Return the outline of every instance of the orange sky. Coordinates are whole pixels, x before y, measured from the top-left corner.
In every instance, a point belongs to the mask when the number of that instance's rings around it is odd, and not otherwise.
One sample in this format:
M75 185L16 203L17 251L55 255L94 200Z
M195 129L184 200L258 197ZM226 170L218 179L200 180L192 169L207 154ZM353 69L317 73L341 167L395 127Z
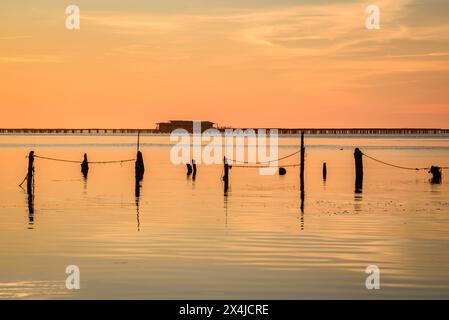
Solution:
M449 2L442 0L382 0L369 2L349 0L322 1L302 0L199 0L187 2L181 0L123 1L84 0L69 2L80 6L81 14L81 30L70 31L65 28L65 7L69 4L54 0L3 0L0 4L0 127L153 127L156 122L172 119L207 119L223 125L259 127L449 127ZM381 30L365 29L365 7L372 3L379 5L381 12Z

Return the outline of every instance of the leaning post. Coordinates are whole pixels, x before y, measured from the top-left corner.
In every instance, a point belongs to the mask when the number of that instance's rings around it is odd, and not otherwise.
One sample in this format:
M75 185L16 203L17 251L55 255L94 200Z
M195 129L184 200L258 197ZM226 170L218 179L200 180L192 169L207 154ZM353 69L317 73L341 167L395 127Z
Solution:
M363 154L359 148L356 148L354 152L355 164L356 175L355 186L355 193L362 193L363 185Z
M28 158L29 162L28 163L27 182L27 193L28 195L32 195L34 190L33 191L34 177L34 151L30 151Z
M224 173L223 177L224 185L224 191L226 192L228 191L229 181L229 167L228 162L226 157L224 157Z
M301 194L304 194L305 190L304 181L304 174L305 156L304 137L304 131L302 131L301 134L301 138L300 157L300 186Z

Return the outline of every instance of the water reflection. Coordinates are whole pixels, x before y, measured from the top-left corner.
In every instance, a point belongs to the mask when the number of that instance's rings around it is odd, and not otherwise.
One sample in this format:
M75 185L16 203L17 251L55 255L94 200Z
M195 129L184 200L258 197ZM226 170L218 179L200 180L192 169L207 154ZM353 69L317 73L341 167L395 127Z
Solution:
M304 230L305 220L304 212L305 198L305 194L303 190L302 189L300 198L301 202L300 207L301 212L300 221L300 226L301 230Z
M34 194L31 193L27 195L28 208L29 228L32 229L34 224Z
M363 198L362 194L360 194L356 193L354 196L354 211L357 212L362 212L362 202Z
M86 197L82 195L79 163L74 167L40 161L37 182L38 202L35 211L33 198L15 188L17 177L23 178L26 161L17 162L28 151L23 148L11 148L2 154L2 189L0 193L0 228L2 260L1 273L7 281L18 279L54 279L54 269L67 266L67 260L80 261L93 272L84 273L91 286L81 291L81 298L152 298L160 296L178 299L185 298L185 292L201 298L212 294L212 298L247 297L252 295L258 298L370 298L363 285L357 285L366 265L363 261L374 262L388 269L391 286L380 294L384 298L448 296L449 276L447 272L448 258L449 221L448 182L432 186L426 172L397 171L368 163L365 187L370 196L354 195L354 188L352 151L336 152L330 147L310 149L307 171L307 200L308 226L305 232L305 194L299 194L298 170L283 177L260 177L254 170L240 170L226 193L222 184L223 165L207 167L193 191L193 176L186 182L184 167L172 168L169 161L170 147L155 147L150 150L154 168L146 178L157 183L137 183L133 180L133 162L125 167L97 166L89 174L89 189ZM435 155L435 162L445 166L449 165L449 147L445 153L424 149L406 151L377 151L379 157L405 164L418 165ZM101 159L129 158L130 148L118 148L114 146L95 149L95 157ZM52 154L71 159L83 154L83 149L56 146L51 150ZM330 164L327 182L320 178L324 158ZM120 280L105 291L102 286L111 276ZM81 139L109 139L132 139L128 137L82 137ZM25 270L16 266L24 263L43 267ZM27 230L28 225L33 226L35 213L39 223L33 231ZM140 201L149 219L140 216ZM145 195L151 195L151 206L145 202ZM155 286L140 286L139 284L152 282ZM280 151L287 154L296 146ZM228 225L229 208L232 216ZM120 261L139 262L126 264ZM48 293L44 287L39 292Z
M140 231L140 194L141 184L141 180L136 177L135 182L135 200L136 208L137 216L136 214L137 224L137 231Z
M224 196L224 201L225 217L225 225L227 228L228 222L228 195L227 191L225 191Z
M135 201L136 205L136 209L137 215L136 213L137 226L137 230L139 233L140 229L140 198L138 197L137 196Z

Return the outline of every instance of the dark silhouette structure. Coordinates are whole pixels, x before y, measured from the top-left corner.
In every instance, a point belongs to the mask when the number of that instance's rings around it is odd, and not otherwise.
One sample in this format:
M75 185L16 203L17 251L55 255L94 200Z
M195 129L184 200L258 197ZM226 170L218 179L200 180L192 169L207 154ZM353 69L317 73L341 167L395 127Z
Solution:
M84 157L84 159L82 163L81 164L81 171L85 179L87 179L88 171L89 171L89 167L88 162L87 155L85 152Z
M194 121L184 120L171 120L167 122L165 122L157 123L157 126L156 131L162 133L170 133L177 129L183 129L190 133L194 132L193 131L193 125ZM201 134L205 131L214 127L214 123L209 121L198 121L201 125Z
M225 158L224 156L224 173L223 177L224 185L224 190L225 194L227 193L229 185L229 167L226 156Z
M192 161L193 174L192 179L194 180L196 179L197 169L196 162L193 158Z
M28 158L29 159L27 177L27 194L32 196L34 192L34 151L30 151Z
M300 184L301 196L303 196L305 192L304 174L305 158L304 136L304 131L302 131L301 134L300 161Z
M327 165L325 161L323 164L323 180L326 181L327 177Z
M190 176L191 175L193 171L192 169L192 165L188 163L186 165L187 172L187 176Z
M433 174L432 175L431 183L436 184L440 184L442 180L442 172L440 167L436 166L431 166L429 173Z
M140 182L141 180L142 182L143 178L145 170L143 158L141 151L138 151L135 165L135 175L136 181Z
M359 148L356 148L354 152L355 164L356 173L355 188L355 193L362 193L363 185L363 154L360 150Z
M140 184L143 179L144 174L145 170L143 158L141 151L138 151L136 160L135 165L135 195L137 199L140 197Z
M286 175L287 171L285 168L281 167L280 167L278 171L280 176Z

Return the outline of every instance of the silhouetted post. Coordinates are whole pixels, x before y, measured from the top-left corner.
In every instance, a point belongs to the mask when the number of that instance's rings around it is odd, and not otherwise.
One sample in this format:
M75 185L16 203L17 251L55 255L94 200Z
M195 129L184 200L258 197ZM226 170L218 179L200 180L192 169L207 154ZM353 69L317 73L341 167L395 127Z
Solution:
M135 173L136 181L140 182L143 178L145 169L144 167L144 163L143 158L141 151L138 151L137 153L137 157L135 165Z
M32 195L33 194L34 170L34 151L30 151L28 158L29 159L27 177L27 193L28 195Z
M228 191L229 181L229 167L226 156L225 158L224 156L224 174L223 178L224 184L224 191L226 192Z
M86 152L84 155L84 159L81 165L81 171L83 174L84 178L87 178L88 173L89 169L88 161Z
M441 168L437 166L432 166L429 171L432 175L431 183L436 184L440 184L442 179L442 175Z
M305 156L304 137L304 133L302 130L301 135L301 147L300 152L301 150L300 157L300 186L301 194L304 194L304 174Z
M187 171L187 175L189 176L191 175L193 170L192 171L192 167L191 164L187 163L186 166Z
M196 177L197 169L196 165L196 161L193 159L192 159L193 175L193 179L197 178Z
M363 154L360 150L359 148L356 148L354 152L355 164L356 173L355 188L355 192L358 193L362 193L363 185Z
M325 161L323 164L323 180L325 181L327 178L327 165Z
M279 167L278 172L280 176L286 175L287 171L285 168L281 167Z

